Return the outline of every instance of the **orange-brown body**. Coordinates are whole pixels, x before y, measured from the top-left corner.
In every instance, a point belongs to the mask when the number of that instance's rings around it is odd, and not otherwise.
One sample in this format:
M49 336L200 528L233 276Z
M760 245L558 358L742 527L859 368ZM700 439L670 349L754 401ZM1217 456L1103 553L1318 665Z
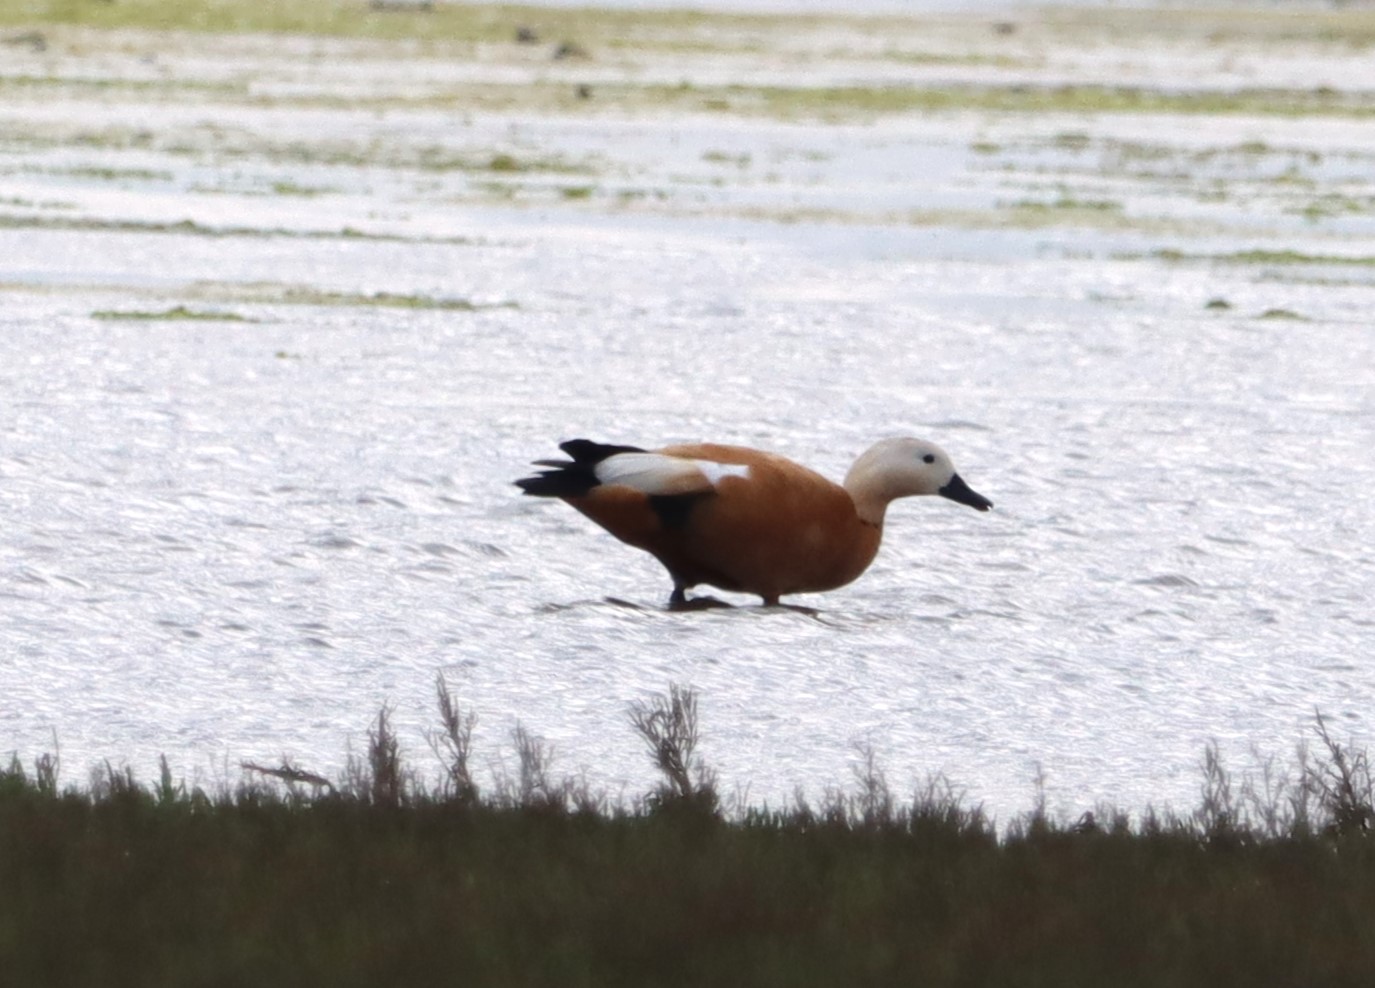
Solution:
M879 549L882 526L860 520L848 491L819 474L779 456L747 448L712 444L670 446L656 452L670 456L749 466L749 477L726 476L694 502L682 525L670 528L653 508L647 495L632 488L614 484L594 488L588 495L564 500L621 540L651 553L663 563L680 587L706 584L727 590L754 593L775 604L780 595L833 589L851 582L867 568Z
M782 595L828 590L850 583L868 567L878 551L886 509L894 499L916 495L938 495L986 512L993 503L967 486L943 450L931 443L910 437L880 440L857 459L841 485L778 455L743 447L711 444L677 445L654 451L576 439L559 444L570 459L535 461L548 469L515 482L529 495L560 498L624 542L653 554L667 569L674 583L671 606L688 606L684 590L700 584L760 595L767 604L776 604Z

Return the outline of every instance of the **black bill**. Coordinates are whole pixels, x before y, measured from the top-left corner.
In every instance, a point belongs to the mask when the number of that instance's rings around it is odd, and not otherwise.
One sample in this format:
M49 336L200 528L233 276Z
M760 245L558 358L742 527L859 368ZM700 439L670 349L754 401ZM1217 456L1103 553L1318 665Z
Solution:
M946 485L939 489L938 493L942 496L962 504L970 506L981 511L987 511L993 506L993 502L971 489L959 475L955 474Z

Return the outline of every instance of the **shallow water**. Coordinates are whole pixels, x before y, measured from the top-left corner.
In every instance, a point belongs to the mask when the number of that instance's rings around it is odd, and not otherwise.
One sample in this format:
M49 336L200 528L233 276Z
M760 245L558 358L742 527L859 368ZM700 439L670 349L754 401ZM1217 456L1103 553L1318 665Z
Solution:
M848 781L857 743L870 743L899 791L940 770L1001 816L1029 807L1039 765L1052 809L1194 803L1205 742L1244 764L1249 746L1286 755L1320 709L1342 737L1369 740L1375 568L1371 291L1371 249L1369 213L1300 217L1293 183L1267 180L1294 160L1353 197L1368 196L1371 123L1219 118L1208 132L1225 154L1201 157L1195 119L958 114L826 127L762 121L271 111L204 105L205 122L232 116L252 137L299 125L314 134L423 143L447 125L460 148L535 148L596 169L519 177L513 198L480 195L472 175L320 163L69 144L10 146L0 196L21 223L0 229L0 507L0 746L29 759L58 742L68 779L106 757L149 774L159 752L190 778L236 777L238 760L289 757L329 772L389 701L408 756L425 768L437 673L478 713L477 756L490 778L517 720L555 746L555 768L632 795L652 784L626 706L679 681L701 691L705 759L755 803ZM874 438L907 432L938 440L997 509L986 515L927 498L895 505L878 562L850 588L796 599L818 613L756 608L668 614L663 572L562 505L520 497L510 482L572 435L645 445L707 439L775 449L837 478ZM1122 202L1104 221L1009 221L1009 203L1101 194ZM1126 144L1162 148L1201 182L1234 182L1227 197L1199 197L1178 180L1113 164ZM177 306L236 314L243 322L137 318ZM8 109L11 126L49 127L56 111L33 105ZM259 193L283 177L328 191L298 199ZM1255 249L1300 251L1315 261L1236 260ZM379 304L375 292L471 308ZM97 180L93 165L166 173ZM583 181L598 187L589 199L556 192ZM1269 149L1235 151L1260 127ZM221 235L157 227L188 219Z

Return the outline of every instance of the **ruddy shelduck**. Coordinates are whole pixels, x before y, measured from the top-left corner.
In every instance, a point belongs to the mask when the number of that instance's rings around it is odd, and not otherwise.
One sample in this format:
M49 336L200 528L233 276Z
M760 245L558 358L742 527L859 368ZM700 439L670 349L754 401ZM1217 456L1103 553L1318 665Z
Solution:
M841 486L782 456L744 447L709 444L675 445L653 451L574 438L559 447L571 459L534 461L546 470L515 482L528 495L560 498L622 541L653 554L667 569L673 581L670 608L691 607L685 591L700 584L759 595L767 605L776 605L783 595L834 589L852 581L868 567L879 548L886 509L898 497L935 494L986 512L993 502L971 489L956 471L948 455L933 443L913 438L892 438L878 442L857 459Z

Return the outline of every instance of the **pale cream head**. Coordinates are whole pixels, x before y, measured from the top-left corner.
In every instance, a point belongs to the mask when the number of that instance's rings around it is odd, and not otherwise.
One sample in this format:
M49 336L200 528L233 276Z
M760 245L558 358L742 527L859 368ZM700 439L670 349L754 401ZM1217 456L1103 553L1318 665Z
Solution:
M859 518L873 524L881 524L888 504L901 496L940 495L981 510L988 510L993 503L970 489L957 472L949 456L934 443L914 438L900 437L879 441L858 458L848 473L843 485L854 501Z

